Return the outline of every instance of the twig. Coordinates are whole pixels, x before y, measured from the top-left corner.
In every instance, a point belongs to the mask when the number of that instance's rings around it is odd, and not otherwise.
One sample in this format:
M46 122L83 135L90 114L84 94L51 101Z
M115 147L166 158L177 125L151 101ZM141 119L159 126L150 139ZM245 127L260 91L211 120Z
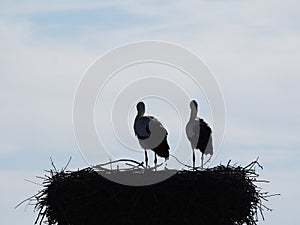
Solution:
M65 171L71 161L72 158L71 155L66 165L63 169L63 171Z
M24 202L29 201L40 194L42 191L41 191L36 194L24 200L15 206L14 209L18 208L18 207L24 203Z
M143 165L143 163L144 162L140 163L134 160L128 159L118 159L120 160L111 161L106 163L95 165L97 166L92 166L95 167L102 167L108 165L110 165L114 163L121 162L131 162L137 164L137 165L142 167L145 168Z
M36 182L26 179L23 180L33 184L40 186L44 186L41 184Z
M195 167L195 168L186 164L185 164L182 162L175 156L171 154L169 155L174 158L178 163L188 168L194 169L198 169L200 167Z
M51 166L52 165L55 171L57 171L56 167L55 166L51 157L50 155Z

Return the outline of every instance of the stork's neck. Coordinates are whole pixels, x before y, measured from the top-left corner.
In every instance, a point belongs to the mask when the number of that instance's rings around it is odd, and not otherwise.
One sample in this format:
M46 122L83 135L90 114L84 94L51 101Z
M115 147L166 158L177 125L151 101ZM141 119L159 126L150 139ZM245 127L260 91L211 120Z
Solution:
M136 116L136 118L140 118L144 116L144 112L138 112Z
M190 115L190 120L192 120L196 118L197 116L197 110L193 109L192 108Z

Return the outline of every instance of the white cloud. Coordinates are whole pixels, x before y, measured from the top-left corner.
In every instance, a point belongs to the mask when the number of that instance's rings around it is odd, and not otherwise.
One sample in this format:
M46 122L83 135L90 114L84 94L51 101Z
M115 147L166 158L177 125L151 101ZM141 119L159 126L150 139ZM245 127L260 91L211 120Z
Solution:
M118 7L124 4L129 1L115 1L111 2L103 1L89 1L89 2L78 0L70 2L68 1L52 1L51 4L43 2L32 0L24 2L16 1L1 1L1 8L0 13L7 14L20 14L18 13L24 14L48 12L67 11L76 11L93 9L98 8L114 7L118 6Z
M3 138L4 146L17 146L13 149L18 149L22 151L32 148L43 148L56 140L57 144L62 141L63 137L72 136L72 125L71 121L73 98L77 85L87 66L94 57L93 53L91 54L84 52L79 49L73 49L56 45L45 46L36 45L30 36L30 26L19 24L8 23L2 21L0 27L1 39L0 48L3 50L0 56L2 64L1 70L1 95L0 99L1 105L1 115L3 128L1 132ZM7 148L3 147L0 151L8 153ZM32 143L29 147L26 143Z

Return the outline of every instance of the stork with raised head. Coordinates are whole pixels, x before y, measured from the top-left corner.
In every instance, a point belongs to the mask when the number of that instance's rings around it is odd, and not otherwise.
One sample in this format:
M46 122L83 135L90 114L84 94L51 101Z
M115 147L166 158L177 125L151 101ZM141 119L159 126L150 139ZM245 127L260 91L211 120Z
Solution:
M195 149L199 149L200 150L202 154L201 159L201 170L203 167L204 155L210 154L210 158L213 154L212 137L212 130L204 120L198 117L197 118L198 109L198 105L196 101L192 100L190 104L191 111L190 118L186 126L186 134L189 141L190 141L193 153L193 168L195 168Z
M155 155L154 163L156 169L157 163L157 155L166 159L170 158L169 157L169 150L170 148L168 144L167 139L168 132L164 127L155 117L151 116L144 116L145 112L145 105L142 101L137 104L137 114L134 123L134 132L138 139L141 146L145 152L145 159L146 167L148 166L148 162L147 149L154 151Z

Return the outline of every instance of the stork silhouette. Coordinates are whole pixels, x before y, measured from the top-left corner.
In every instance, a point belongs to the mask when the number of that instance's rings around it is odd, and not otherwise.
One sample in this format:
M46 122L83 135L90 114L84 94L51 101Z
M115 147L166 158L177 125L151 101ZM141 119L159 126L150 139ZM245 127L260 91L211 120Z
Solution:
M169 150L170 148L167 141L168 132L165 128L155 117L151 116L144 116L145 112L145 105L143 102L139 102L136 107L137 109L137 114L134 123L134 132L137 137L141 147L145 150L145 159L146 167L148 166L148 162L147 149L154 151L155 155L154 163L156 169L157 163L157 156L164 157L162 158L169 159Z
M192 100L190 104L191 111L190 118L186 126L186 134L189 141L190 141L193 153L192 157L193 163L193 167L195 170L195 149L199 149L202 153L201 158L201 169L203 169L204 154L205 155L210 154L210 158L213 154L212 137L212 130L204 120L198 117L197 118L198 109L198 105L196 101Z

